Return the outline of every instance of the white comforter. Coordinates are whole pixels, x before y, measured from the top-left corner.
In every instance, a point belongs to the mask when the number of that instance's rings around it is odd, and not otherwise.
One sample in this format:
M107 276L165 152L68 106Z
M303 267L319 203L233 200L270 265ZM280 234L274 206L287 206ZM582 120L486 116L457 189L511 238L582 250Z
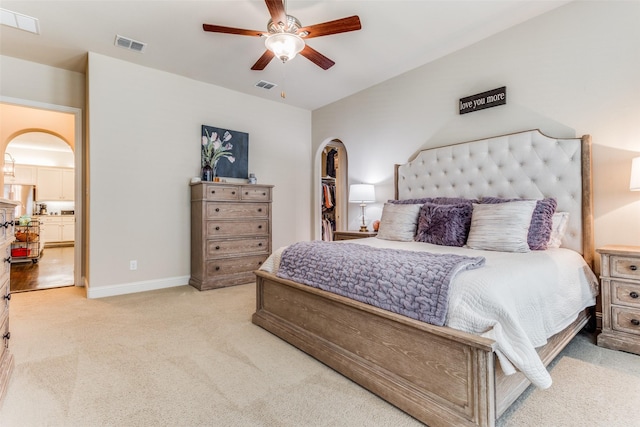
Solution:
M575 320L582 309L594 305L597 292L597 279L586 264L580 254L568 249L553 249L523 253L510 253L441 246L417 242L399 242L373 238L348 241L370 246L486 257L485 266L479 269L460 272L451 284L446 325L459 330L485 336L495 340L497 344L497 352L503 371L507 374L514 373L516 368L523 372L532 383L540 388L548 388L551 384L551 377L539 358L535 348L546 344L548 338L562 330ZM280 251L276 251L261 269L275 273L279 263L278 256Z

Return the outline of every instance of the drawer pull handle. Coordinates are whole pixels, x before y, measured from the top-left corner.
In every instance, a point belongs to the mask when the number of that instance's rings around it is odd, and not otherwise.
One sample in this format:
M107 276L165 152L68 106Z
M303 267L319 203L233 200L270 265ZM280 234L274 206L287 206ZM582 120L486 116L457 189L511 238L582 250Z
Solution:
M211 190L211 194L215 194L215 190Z
M215 230L219 231L221 229L219 228L221 227L217 226L216 225Z
M266 196L266 193L263 192L263 196Z
M261 247L263 246L263 243L259 242L261 243L258 243L258 246Z
M259 225L258 228L261 229L262 229L262 225Z
M10 299L11 301L11 293L8 294L3 297L3 298L9 301Z
M216 246L215 249L216 250L220 250L220 246Z
M218 266L216 266L215 270L218 271L220 270L220 267Z
M632 265L629 267L631 271L636 271L638 267L636 265Z
M4 259L4 262L9 263L11 263L11 257L8 257Z
M260 208L259 207L258 212L262 212L262 208Z
M629 294L630 296L630 297L635 299L639 298L640 295L637 292L633 291Z
M237 193L234 191L232 191L232 195L235 195Z
M639 326L640 324L640 320L633 318L635 319L631 319L631 323L635 326Z
M259 260L258 265L261 265L262 263L262 261L260 261ZM634 320L635 320L635 319L634 318Z
M10 331L8 332L3 335L3 339L5 340L9 340L11 336Z
M249 195L249 194L248 190L246 193L245 191L245 195Z
M220 210L220 208L216 208L215 211L215 212L219 212Z

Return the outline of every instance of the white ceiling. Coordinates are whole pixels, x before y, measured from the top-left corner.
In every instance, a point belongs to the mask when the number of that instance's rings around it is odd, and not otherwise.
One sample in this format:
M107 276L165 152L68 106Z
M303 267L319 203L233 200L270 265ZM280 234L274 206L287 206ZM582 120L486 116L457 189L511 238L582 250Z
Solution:
M263 0L180 0L103 1L99 0L68 1L2 0L0 7L38 18L40 35L0 25L0 54L85 73L86 53L90 51L261 97L311 110L318 108L427 63L569 2L529 0L411 0L290 0L285 2L287 13L298 18L304 27L357 14L363 26L360 31L308 39L309 45L337 63L326 72L300 55L284 65L274 59L263 72L249 69L265 50L262 38L203 32L202 23L265 31L269 15ZM143 54L116 47L114 41L117 34L148 44ZM260 79L280 85L270 91L254 87ZM284 89L287 98L282 100L279 93Z

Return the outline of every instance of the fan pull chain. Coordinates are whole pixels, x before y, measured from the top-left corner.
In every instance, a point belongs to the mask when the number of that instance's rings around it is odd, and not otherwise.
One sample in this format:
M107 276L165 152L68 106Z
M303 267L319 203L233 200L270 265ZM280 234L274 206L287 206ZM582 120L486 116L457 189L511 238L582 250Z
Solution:
M282 99L286 99L286 90L285 86L286 82L286 63L283 62L282 65L282 90L280 95Z

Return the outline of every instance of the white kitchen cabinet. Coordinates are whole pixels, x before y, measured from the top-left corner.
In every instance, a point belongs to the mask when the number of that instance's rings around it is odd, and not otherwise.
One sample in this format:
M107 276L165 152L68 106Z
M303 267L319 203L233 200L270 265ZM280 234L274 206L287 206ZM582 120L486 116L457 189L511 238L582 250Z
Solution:
M5 184L28 185L37 185L37 166L21 165L16 164L14 171L15 176L5 176Z
M75 218L72 216L48 215L43 215L38 217L40 218L40 239L44 244L57 243L72 243L75 239Z
M37 177L36 196L39 201L74 201L74 169L62 168L37 167Z

